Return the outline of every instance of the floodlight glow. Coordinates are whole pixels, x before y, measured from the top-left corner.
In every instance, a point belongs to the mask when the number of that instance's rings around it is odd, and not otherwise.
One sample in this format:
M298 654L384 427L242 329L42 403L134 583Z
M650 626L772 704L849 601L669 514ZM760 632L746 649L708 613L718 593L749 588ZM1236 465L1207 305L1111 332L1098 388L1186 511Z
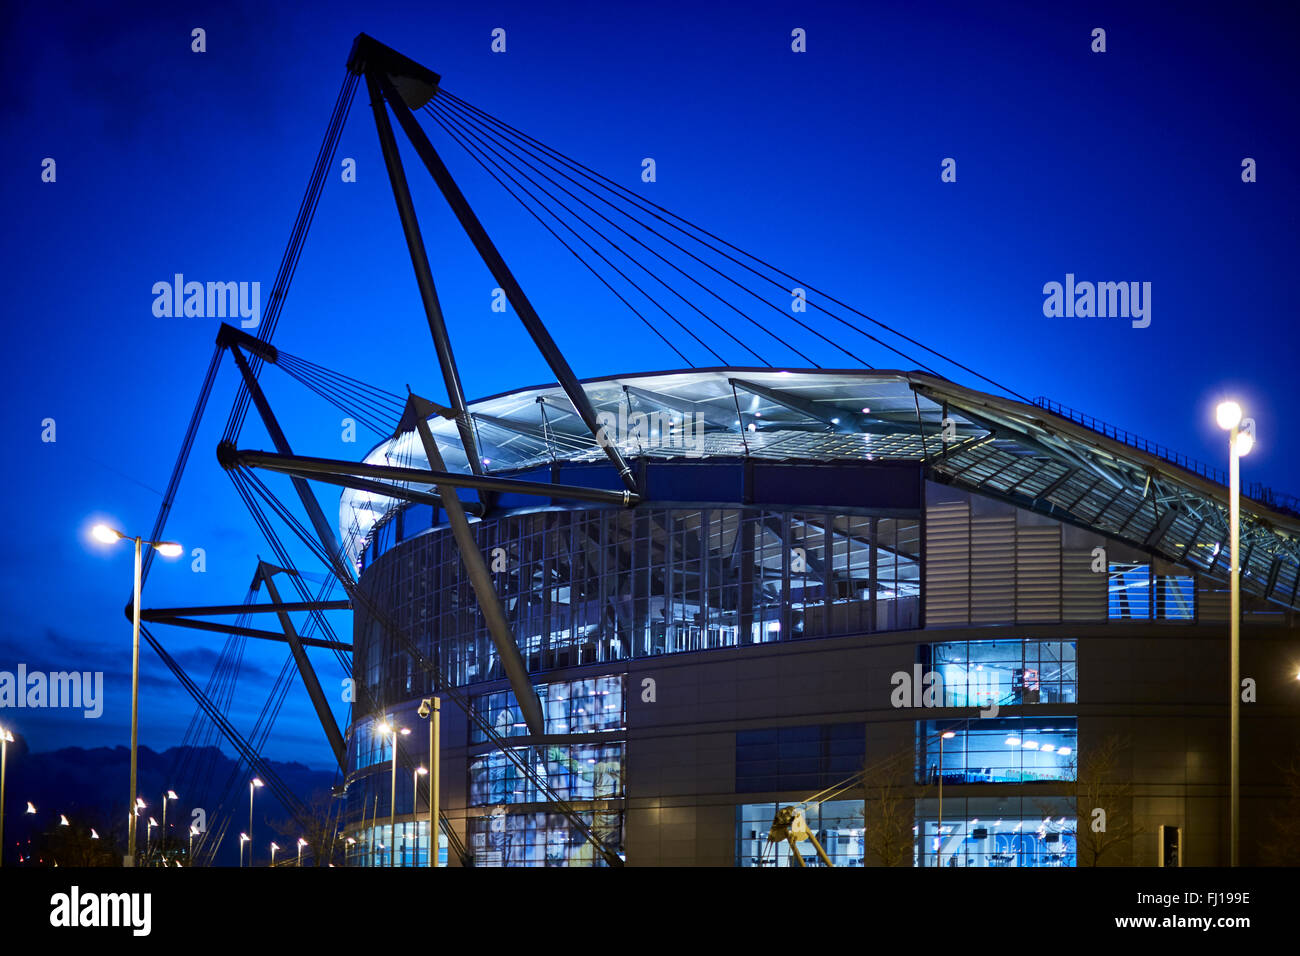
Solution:
M1242 418L1242 409L1236 401L1226 401L1219 404L1216 408L1216 421L1219 427L1225 430L1230 430L1238 425Z
M1236 453L1238 457L1243 457L1249 454L1253 448L1255 441L1254 437L1249 431L1242 431L1237 434L1236 449Z
M102 543L111 544L115 543L122 537L121 533L116 531L105 524L96 524L93 528L91 533L94 538Z
M157 551L166 557L179 557L183 552L183 548L178 542L164 542L153 545Z

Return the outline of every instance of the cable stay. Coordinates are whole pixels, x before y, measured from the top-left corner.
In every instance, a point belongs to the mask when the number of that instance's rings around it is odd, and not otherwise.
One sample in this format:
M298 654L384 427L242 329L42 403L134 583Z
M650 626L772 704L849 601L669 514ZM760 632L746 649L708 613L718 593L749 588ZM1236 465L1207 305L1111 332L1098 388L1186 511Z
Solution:
M549 159L565 164L578 175L636 210L639 215L651 218L778 289L787 297L796 286L815 294L807 299L808 305L902 358L912 366L936 375L940 373L901 349L893 346L816 301L817 296L940 360L982 380L1002 392L1026 402L1025 396L857 309L835 297L729 242L712 232L647 199L624 186L440 87L434 102L441 109L465 122L475 122L480 129L490 129L517 148L559 173ZM612 202L570 176L565 176L569 181L617 209ZM754 264L787 281L782 282L762 272ZM663 235L645 225L647 231L668 241ZM426 110L433 112L433 103Z

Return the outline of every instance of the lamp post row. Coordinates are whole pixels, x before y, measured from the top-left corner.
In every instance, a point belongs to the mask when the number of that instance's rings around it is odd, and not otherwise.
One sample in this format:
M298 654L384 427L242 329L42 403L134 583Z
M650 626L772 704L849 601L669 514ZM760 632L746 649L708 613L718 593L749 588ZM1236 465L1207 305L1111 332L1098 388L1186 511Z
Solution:
M1244 418L1240 404L1226 400L1216 407L1216 423L1229 433L1230 620L1230 866L1239 866L1240 778L1240 458L1249 453L1254 444L1253 421ZM91 532L98 541L111 544L124 539L134 542L134 562L130 786L128 848L123 865L135 865L137 807L142 803L136 795L137 780L140 605L143 547L147 545L167 557L176 557L183 553L180 543L146 541L138 536L130 536L100 523ZM429 768L418 767L413 775L413 814L415 810L419 776L431 772L429 810L429 867L439 866L438 813L440 782L440 697L423 699L418 716L429 720ZM391 738L393 748L390 795L390 868L395 865L395 828L398 737L410 733L409 728L397 728L385 720L378 730ZM0 848L3 844L4 790L8 742L14 740L9 732L0 727ZM262 781L255 777L250 782L249 832L241 835L240 861L243 865L242 843L249 842L249 867L253 862L253 798ZM163 802L163 834L165 838L167 802L177 796L168 790ZM298 839L298 865L305 840ZM942 756L940 766L940 808L942 804ZM271 850L272 866L277 847L273 842ZM190 829L191 852L195 828ZM940 809L940 839L942 831L942 813ZM418 860L418 832L415 852Z

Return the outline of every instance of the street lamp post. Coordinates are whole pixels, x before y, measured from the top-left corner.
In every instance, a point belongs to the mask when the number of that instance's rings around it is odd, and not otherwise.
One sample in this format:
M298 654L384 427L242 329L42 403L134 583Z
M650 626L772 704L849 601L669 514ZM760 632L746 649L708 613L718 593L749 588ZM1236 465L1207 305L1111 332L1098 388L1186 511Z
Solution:
M273 841L270 844L270 866L274 868L275 862L275 854L279 849L278 844Z
M429 864L431 868L440 866L439 812L440 788L440 698L436 696L422 700L418 713L420 717L429 720L429 766L431 775L430 782L429 823L430 839Z
M149 817L146 834L146 851L145 858L147 862L150 858L151 846L151 829L159 825L153 817Z
M308 845L306 840L300 837L297 842L297 867L301 869L302 851L304 846Z
M944 740L955 738L955 732L949 730L941 733L939 739L939 753L940 757L938 771L938 814L936 861L942 867L943 802L943 783L944 775L943 758Z
M391 771L389 852L389 862L390 868L395 867L395 846L396 842L395 825L395 814L398 748L398 734L405 735L410 733L409 728L397 728L386 721L380 724L379 729L382 733L391 737L393 749Z
M0 866L3 866L3 855L4 849L3 834L6 766L7 760L7 744L15 739L6 728L0 727Z
M132 670L132 705L130 759L130 807L137 798L138 700L139 696L139 649L143 545L148 545L167 557L178 557L183 551L181 545L175 542L147 542L139 536L132 537L103 524L96 524L92 530L92 535L101 543L112 544L123 539L133 540L134 544L133 637ZM128 850L124 860L124 866L134 866L136 845L136 818L133 812L128 820Z
M1239 833L1240 813L1239 790L1240 753L1240 578L1239 555L1240 505L1240 457L1247 455L1253 446L1253 434L1249 431L1241 432L1242 408L1235 401L1224 401L1216 407L1216 423L1229 433L1229 466L1230 585L1230 866L1239 866Z
M244 866L244 862L243 846L245 842L251 842L248 833L240 833L240 867ZM251 850L250 852L250 867L251 865Z
M412 809L413 827L414 835L413 866L418 866L418 852L419 848L418 829L418 822L416 819L416 814L418 806L418 785L419 777L428 773L428 769L423 766L418 766L413 773L413 796Z
M189 854L188 852L189 865L193 867L193 842L194 838L199 832L196 826L192 824L189 830ZM241 847L241 862L242 860L242 845Z
M253 799L255 790L264 786L263 782L258 777L254 777L250 782L250 794L249 827L248 833L249 841L249 866L252 867L254 862L253 858L254 854L253 832Z
M161 836L163 852L165 854L168 836L167 822L167 806L169 801L178 799L177 794L172 790L167 790L164 794L162 809L162 823Z

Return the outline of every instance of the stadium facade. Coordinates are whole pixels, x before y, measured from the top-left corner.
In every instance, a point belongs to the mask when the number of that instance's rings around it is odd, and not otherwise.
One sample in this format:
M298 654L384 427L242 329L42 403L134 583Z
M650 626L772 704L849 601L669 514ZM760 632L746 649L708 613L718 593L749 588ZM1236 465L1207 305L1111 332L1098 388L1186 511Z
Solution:
M429 846L426 799L413 768L427 759L420 700L453 686L536 773L528 776L456 708L442 708L442 804L454 838L440 850L448 865L583 865L601 862L590 844L538 789L538 776L630 865L753 865L791 862L785 845L763 856L773 815L869 768L868 784L903 795L905 858L917 866L1071 866L1093 861L1093 803L1104 802L1117 843L1098 863L1213 865L1228 862L1228 492L1214 472L1051 403L1019 403L916 372L719 368L586 380L583 389L636 476L642 499L631 507L506 493L487 498L472 527L544 710L545 734L529 735L440 509L350 489L341 496L340 525L364 593L437 664L443 686L361 606L355 610L353 676L375 708L355 708L348 741L347 832L351 865L425 865ZM1280 768L1296 755L1300 514L1262 488L1242 502L1242 674L1256 683L1242 720L1242 863L1266 862L1285 793ZM473 402L468 409L487 474L620 491L619 478L559 386L540 386ZM889 808L865 808L860 787L807 805L807 822L837 866L880 863L884 851L866 825L884 826ZM430 467L410 430L372 450L367 462ZM449 470L468 469L453 421L429 419ZM384 720L413 732L399 739L395 834L389 828L393 738L376 729Z

